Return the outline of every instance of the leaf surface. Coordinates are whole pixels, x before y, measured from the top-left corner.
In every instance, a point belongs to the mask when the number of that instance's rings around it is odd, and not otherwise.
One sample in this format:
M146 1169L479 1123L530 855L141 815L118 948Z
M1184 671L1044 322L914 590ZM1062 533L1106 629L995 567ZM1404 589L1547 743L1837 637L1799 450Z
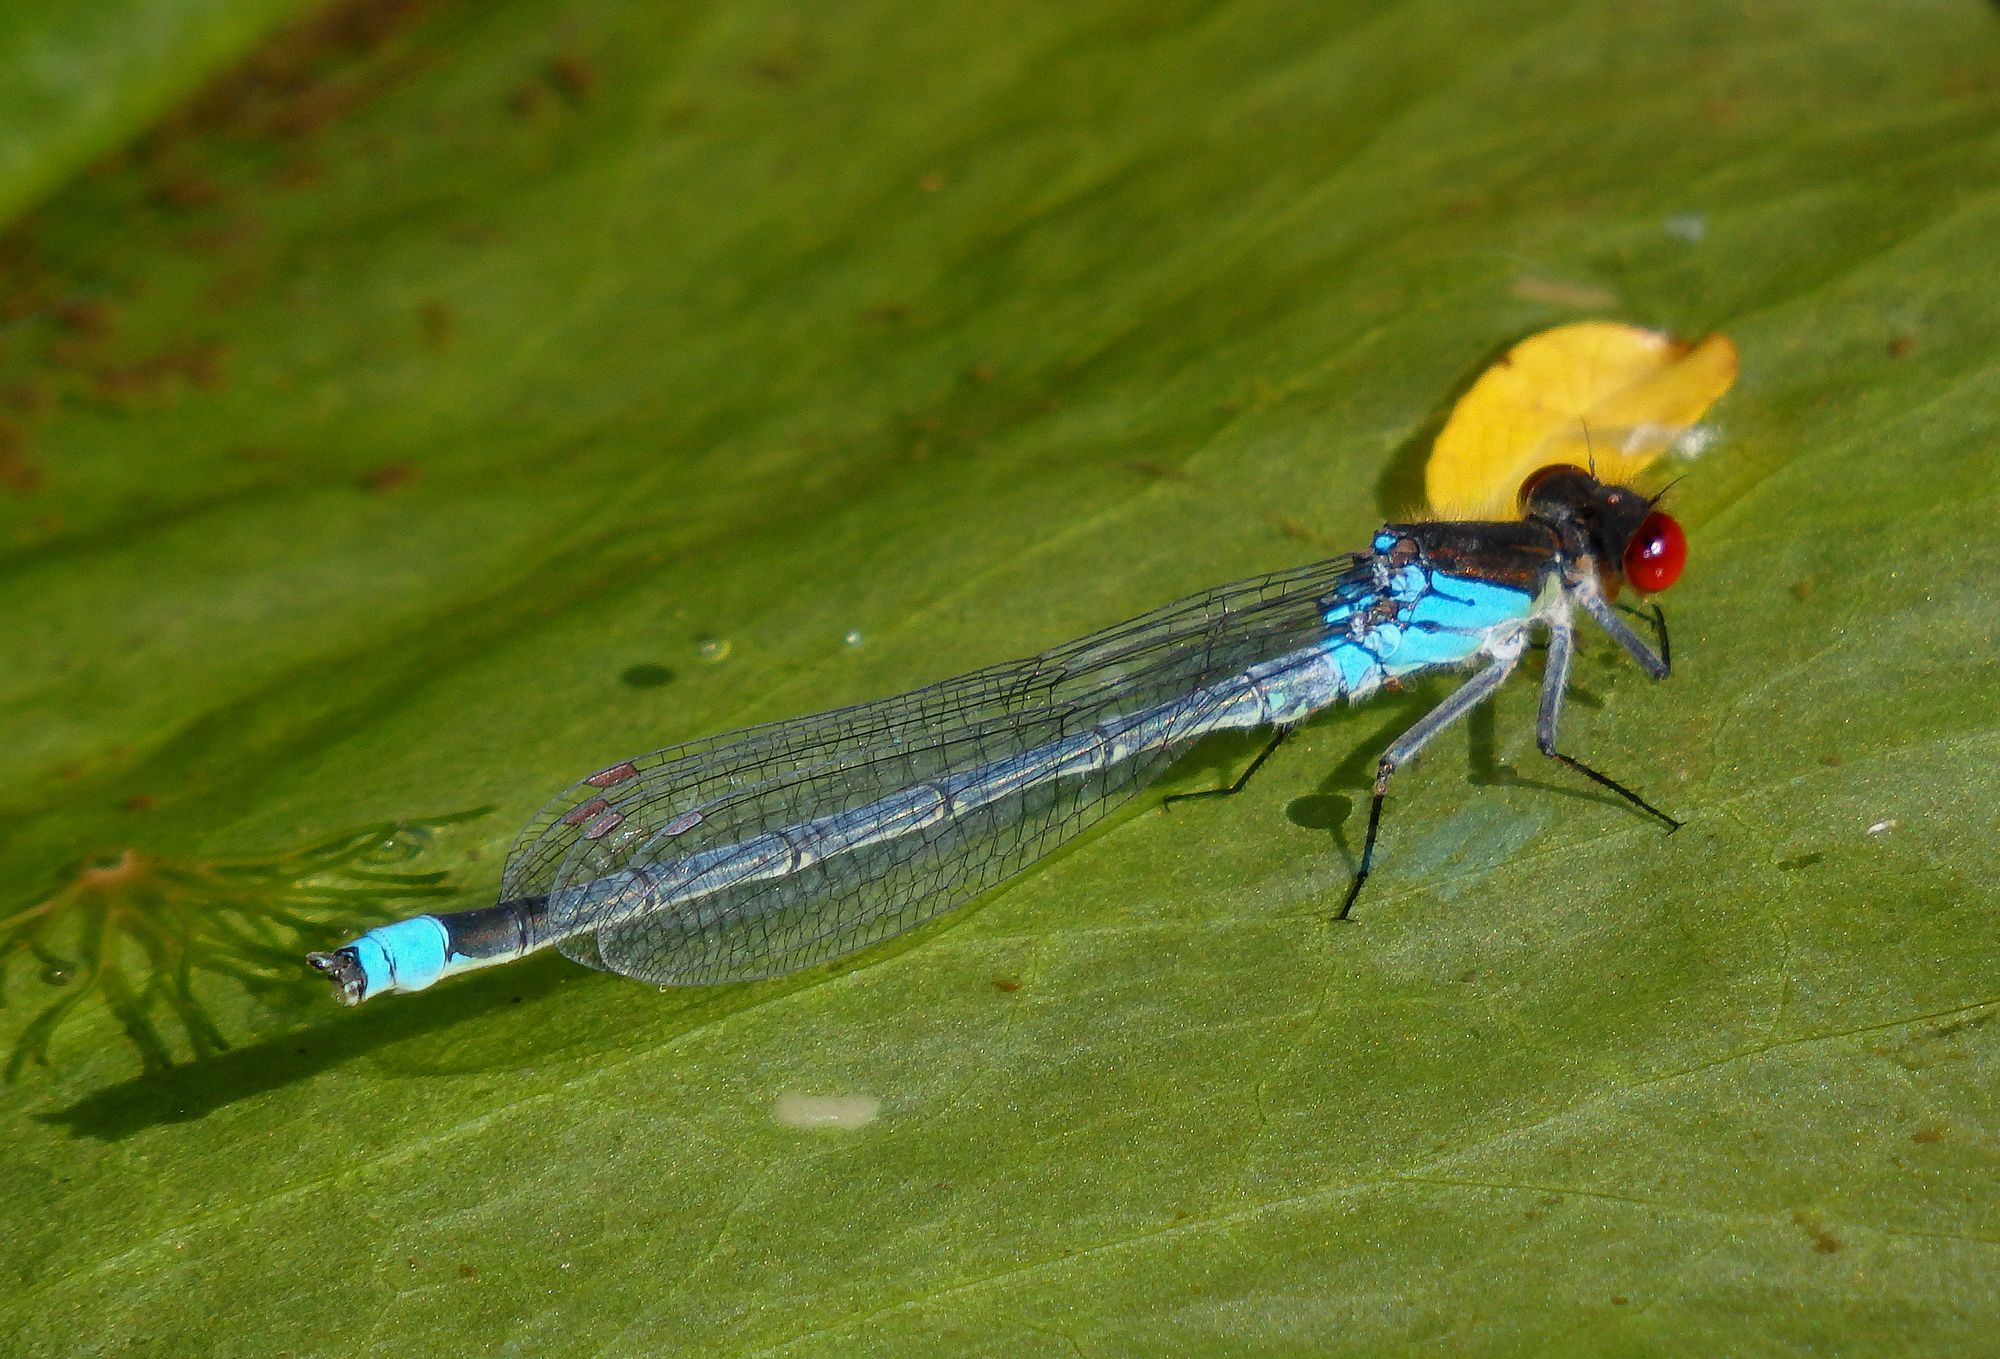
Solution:
M512 2L357 7L359 40L278 36L239 99L148 133L154 152L65 183L9 246L20 288L91 303L16 322L2 351L0 919L52 902L8 958L0 1046L70 995L46 1055L4 1090L0 1330L19 1354L1082 1354L1971 1352L1996 1317L1996 625L2000 19L1990 6L1838 3L829 6ZM258 948L324 946L401 911L488 901L511 830L572 778L674 741L883 694L1044 647L1210 584L1351 549L1422 499L1422 458L1457 393L1525 334L1602 316L1737 342L1743 363L1711 448L1671 497L1693 553L1669 606L1677 674L1653 686L1606 643L1579 656L1569 747L1689 822L1668 838L1536 754L1533 683L1519 683L1403 777L1358 924L1331 926L1376 754L1449 688L1435 682L1311 725L1234 797L1136 814L898 945L778 982L663 994L546 957L349 1013ZM799 1098L864 1101L873 1121L811 1131L779 1115ZM1202 751L1178 786L1226 781L1250 750ZM76 964L106 931L127 992ZM218 895L298 917L204 914Z

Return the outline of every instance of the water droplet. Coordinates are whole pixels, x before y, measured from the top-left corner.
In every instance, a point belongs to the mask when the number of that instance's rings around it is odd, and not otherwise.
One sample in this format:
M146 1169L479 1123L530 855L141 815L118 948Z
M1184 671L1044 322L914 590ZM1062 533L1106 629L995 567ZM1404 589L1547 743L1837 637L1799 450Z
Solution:
M1708 233L1708 218L1699 212L1684 212L1668 216L1662 223L1662 228L1666 234L1675 239L1690 244L1700 243Z
M713 664L721 662L729 656L732 644L729 640L705 635L697 640L697 654L702 661Z
M72 978L72 972L67 966L49 965L44 968L40 975L42 981L46 984L52 986L66 986Z
M845 645L851 648L857 648L863 644L864 638L863 633L857 629L851 629L845 633L842 639Z
M876 1097L865 1095L833 1096L814 1096L796 1093L779 1095L773 1106L774 1117L781 1124L803 1130L835 1129L850 1130L861 1128L876 1120L880 1113L881 1103Z

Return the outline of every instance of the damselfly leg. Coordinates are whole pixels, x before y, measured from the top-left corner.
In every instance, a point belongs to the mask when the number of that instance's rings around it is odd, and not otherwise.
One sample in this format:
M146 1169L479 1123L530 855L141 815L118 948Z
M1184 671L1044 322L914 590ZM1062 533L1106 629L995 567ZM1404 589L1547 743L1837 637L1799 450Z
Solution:
M1616 605L1618 611L1631 617L1645 619L1653 629L1662 666L1671 673L1671 652L1667 624L1661 607L1655 601L1649 610L1640 610L1624 604Z
M1504 683L1518 663L1525 646L1525 636L1517 633L1509 644L1495 650L1494 661L1463 684L1442 703L1404 733L1387 749L1378 764L1365 839L1350 889L1335 919L1345 921L1370 873L1389 781L1398 767L1412 759L1432 739L1495 692Z
M1567 608L1546 619L1549 633L1546 666L1541 690L1537 727L1537 748L1549 758L1617 794L1634 807L1664 822L1670 833L1684 824L1620 783L1556 748L1561 711L1573 657L1574 634ZM1601 624L1607 617L1619 627L1611 634L1653 677L1664 679L1671 670L1666 654L1655 655L1607 609L1602 615L1590 610ZM1664 652L1666 635L1664 621L1655 605L1655 624ZM1602 607L1601 596L1580 594L1588 610L1593 601Z
M1573 661L1574 632L1569 604L1573 599L1654 679L1665 679L1671 672L1671 655L1665 618L1656 603L1649 613L1625 610L1649 621L1658 640L1657 652L1625 623L1588 579L1566 588L1560 605L1540 618L1547 631L1545 667L1537 721L1537 745L1542 754L1612 792L1643 813L1662 821L1670 833L1684 824L1621 783L1556 748L1561 712ZM1511 674L1527 644L1525 634L1516 636L1506 649L1495 649L1493 661L1394 742L1379 762L1362 849L1350 887L1335 920L1347 919L1371 870L1389 782L1395 771L1445 729L1495 692Z

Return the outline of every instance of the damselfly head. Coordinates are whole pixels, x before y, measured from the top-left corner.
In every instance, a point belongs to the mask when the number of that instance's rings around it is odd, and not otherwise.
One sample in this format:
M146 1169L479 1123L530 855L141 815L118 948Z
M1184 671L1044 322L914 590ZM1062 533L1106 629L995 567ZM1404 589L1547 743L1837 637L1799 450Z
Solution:
M1621 580L1647 595L1665 590L1679 579L1687 554L1686 536L1674 518L1655 508L1656 501L1629 487L1606 484L1581 467L1558 463L1538 470L1525 479L1518 493L1524 516L1550 524L1564 539L1568 550L1588 552L1605 572L1607 592L1614 594ZM1612 562L1619 567L1616 575L1607 569Z

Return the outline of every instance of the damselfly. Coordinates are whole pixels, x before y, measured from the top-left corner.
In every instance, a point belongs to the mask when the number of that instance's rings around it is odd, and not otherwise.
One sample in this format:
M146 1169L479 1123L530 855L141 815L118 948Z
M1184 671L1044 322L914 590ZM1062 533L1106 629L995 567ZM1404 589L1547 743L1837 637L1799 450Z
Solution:
M1215 588L1026 660L976 671L895 697L670 747L593 773L549 803L520 833L504 869L498 906L395 922L310 961L349 1004L553 946L583 964L657 984L715 983L769 977L844 955L916 926L1008 879L1146 787L1204 735L1270 727L1274 744L1315 712L1431 670L1473 666L1473 676L1387 748L1378 763L1365 836L1339 916L1347 916L1371 872L1392 774L1509 678L1538 630L1548 641L1536 734L1540 751L1673 828L1680 824L1632 791L1556 748L1578 613L1590 618L1655 680L1671 671L1664 617L1653 607L1654 644L1637 635L1611 603L1622 584L1651 595L1677 580L1687 552L1682 529L1647 496L1571 465L1540 469L1520 487L1520 520L1388 524L1363 552Z

